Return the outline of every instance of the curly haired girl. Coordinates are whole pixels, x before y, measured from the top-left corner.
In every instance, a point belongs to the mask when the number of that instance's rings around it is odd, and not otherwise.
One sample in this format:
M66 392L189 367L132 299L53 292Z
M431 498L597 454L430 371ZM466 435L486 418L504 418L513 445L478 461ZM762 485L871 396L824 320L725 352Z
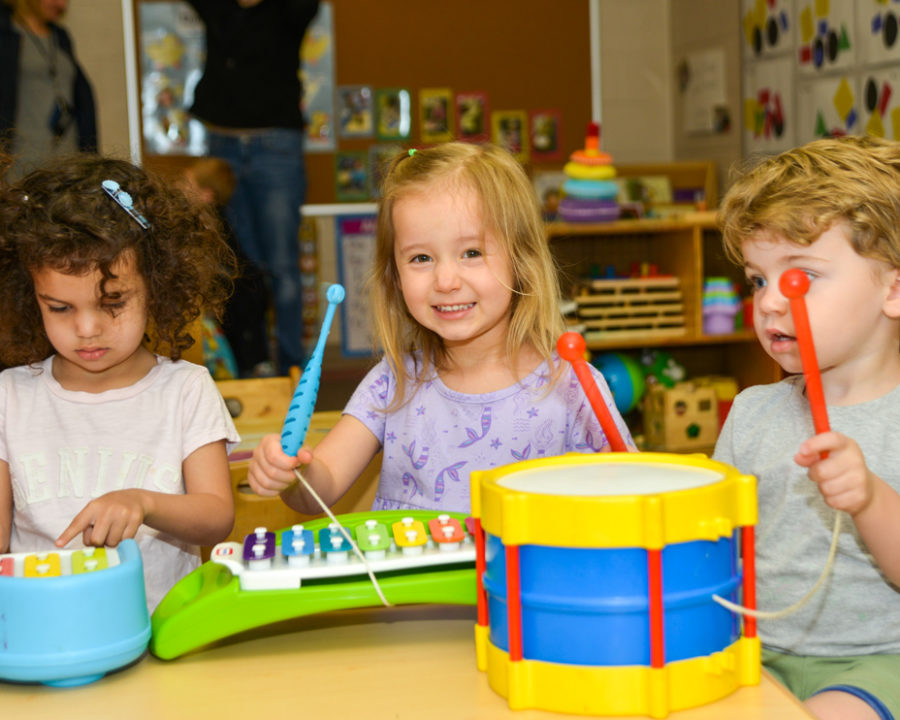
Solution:
M13 185L0 185L0 363L9 368L0 373L0 551L33 551L61 547L78 537L84 545L115 545L124 538L135 538L142 552L148 601L151 611L174 582L199 564L199 545L214 544L229 534L234 517L226 445L240 440L208 370L180 359L182 352L194 343L187 326L204 311L219 312L229 293L235 262L213 216L191 205L177 188L125 161L82 155L35 171Z

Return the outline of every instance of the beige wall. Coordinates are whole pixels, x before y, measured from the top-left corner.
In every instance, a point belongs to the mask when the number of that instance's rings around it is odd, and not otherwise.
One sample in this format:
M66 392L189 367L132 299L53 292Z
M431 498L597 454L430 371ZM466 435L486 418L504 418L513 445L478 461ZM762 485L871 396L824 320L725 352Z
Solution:
M670 0L600 0L601 95L602 111L602 145L619 163L667 162L674 159L671 113L671 69L669 24Z
M89 78L94 89L98 110L98 128L102 153L129 158L129 143L126 88L124 37L121 0L71 0L65 22L73 37L76 55Z
M723 134L688 135L683 130L683 109L673 74L673 104L674 160L714 160L718 165L720 190L727 185L728 169L741 157L742 115L740 55L741 49L739 3L735 1L711 0L672 0L671 27L673 68L677 68L683 58L693 52L722 48L725 58L726 98L731 118L731 130Z

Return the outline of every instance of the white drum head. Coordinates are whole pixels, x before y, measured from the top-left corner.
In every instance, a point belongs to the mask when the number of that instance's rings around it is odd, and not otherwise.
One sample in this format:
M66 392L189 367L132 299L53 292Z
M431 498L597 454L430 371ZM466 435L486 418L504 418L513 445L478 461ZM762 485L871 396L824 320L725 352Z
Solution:
M651 463L608 463L562 464L556 467L532 468L514 472L497 480L497 485L508 489L537 494L576 496L650 495L695 488L716 483L724 478L721 472L699 467Z

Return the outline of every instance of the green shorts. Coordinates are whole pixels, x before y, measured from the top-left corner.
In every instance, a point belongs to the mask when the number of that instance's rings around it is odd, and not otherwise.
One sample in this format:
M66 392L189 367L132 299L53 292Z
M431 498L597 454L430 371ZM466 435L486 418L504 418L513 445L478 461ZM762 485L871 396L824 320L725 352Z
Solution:
M820 692L831 689L849 692L864 700L886 720L900 720L900 655L870 655L839 657L818 657L789 655L763 649L762 660L764 667L802 701Z

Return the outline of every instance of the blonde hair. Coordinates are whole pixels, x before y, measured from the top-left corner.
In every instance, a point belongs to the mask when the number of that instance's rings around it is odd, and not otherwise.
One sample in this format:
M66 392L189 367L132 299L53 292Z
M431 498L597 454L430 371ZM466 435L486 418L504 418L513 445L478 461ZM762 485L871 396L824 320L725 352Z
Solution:
M215 204L222 207L226 206L230 200L236 186L236 176L230 164L221 158L211 157L203 157L198 159L186 168L192 173L194 182L198 187L212 191Z
M560 309L557 267L550 253L536 195L524 170L508 151L496 146L452 142L409 153L404 151L390 162L382 184L377 222L375 259L370 284L376 336L399 385L392 408L405 402L410 379L413 391L428 377L430 368L442 368L448 359L441 336L417 323L409 313L402 296L394 253L393 208L398 201L412 194L426 192L454 192L464 188L473 191L479 200L484 231L493 232L510 265L513 278L509 330L506 346L507 357L514 358L520 347L529 344L553 367L553 356L556 340L564 329ZM407 377L401 357L421 351L422 364L412 379Z
M840 138L818 140L775 156L759 160L742 171L723 199L719 214L725 251L732 260L742 264L742 243L757 231L769 232L806 247L836 223L846 223L854 250L862 256L885 261L894 267L900 267L900 143L872 137L847 136Z

